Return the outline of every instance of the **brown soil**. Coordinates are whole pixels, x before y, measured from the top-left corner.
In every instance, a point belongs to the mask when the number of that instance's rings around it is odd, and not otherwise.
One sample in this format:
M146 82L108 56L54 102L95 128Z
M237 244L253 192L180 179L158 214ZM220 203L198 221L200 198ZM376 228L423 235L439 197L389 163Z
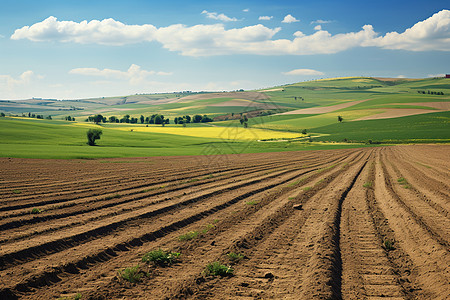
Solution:
M352 101L350 102L344 103L330 106L312 107L313 108L300 109L283 113L277 115L299 114L317 114L333 112L334 111L352 106L366 101L370 99L365 100Z
M85 299L390 299L448 299L450 274L450 207L448 146L423 145L340 150L253 154L206 157L143 158L96 160L37 160L1 158L0 198L0 299L72 299L77 292ZM144 253L159 248L181 252L180 260L171 266L162 267L141 262ZM235 270L233 277L206 277L204 270L207 263L219 261ZM139 283L130 283L118 275L118 270L137 265L144 275ZM199 232L199 237L182 242L178 237L191 231ZM241 253L245 258L234 262L226 255L230 252ZM393 248L389 249L384 245L386 240L392 241ZM32 208L39 208L41 213L31 214Z

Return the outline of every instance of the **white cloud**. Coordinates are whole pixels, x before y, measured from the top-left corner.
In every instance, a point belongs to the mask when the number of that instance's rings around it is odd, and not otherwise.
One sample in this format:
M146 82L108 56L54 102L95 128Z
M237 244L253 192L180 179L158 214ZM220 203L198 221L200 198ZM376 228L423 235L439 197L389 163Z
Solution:
M126 25L113 19L105 19L101 21L93 20L89 22L83 21L79 23L71 21L58 21L56 17L51 16L43 21L35 24L17 29L11 37L12 40L27 39L34 41L49 41L74 42L83 44L92 43L107 45L123 45L127 44L153 40L153 36L157 29L155 26L147 24L143 25Z
M25 26L15 31L10 39L28 39L32 41L52 41L82 43L93 43L111 45L121 45L153 41L161 43L163 47L171 51L175 51L187 56L205 56L242 54L265 55L302 55L331 54L357 47L378 47L388 49L401 49L413 51L426 51L431 50L450 51L450 10L443 10L438 13L406 30L402 33L390 32L383 36L376 33L371 25L364 25L360 31L343 33L333 35L319 25L315 26L316 32L306 35L300 31L295 32L292 39L272 39L281 28L269 28L261 24L238 28L225 29L223 24L189 26L178 24L157 28L151 24L137 25L126 25L113 19L85 21L79 23L71 21L58 21L55 17L50 17L43 21L29 26Z
M299 76L312 76L321 75L325 75L324 73L316 70L310 69L295 69L288 72L283 72L282 74L286 75Z
M248 8L241 10L244 12L249 12L251 10Z
M21 98L32 97L27 94L27 88L45 77L41 75L36 75L33 71L28 70L19 75L16 79L10 75L0 75L0 99L6 99ZM28 96L21 96L26 94Z
M227 16L224 14L219 14L215 12L209 12L203 9L202 14L206 14L206 17L211 19L218 20L226 22L235 21L239 21L235 18L231 18Z
M321 25L316 25L314 28L314 29L319 31L323 29L322 28Z
M311 24L326 24L331 23L334 21L327 20L323 20L319 19L319 20L312 21Z
M436 78L445 77L445 74L441 73L442 74L428 74L427 77L434 78L438 77Z
M428 51L433 50L450 51L450 10L442 10L425 20L417 23L412 27L407 29L402 33L394 32L390 32L383 36L376 38L366 45L372 46L376 46L387 49L398 49L414 51Z
M406 76L404 75L399 75L395 78L406 78Z
M69 71L69 74L74 74L86 76L92 76L101 77L109 79L115 79L128 80L132 84L139 84L146 80L147 76L156 75L165 76L172 75L172 73L164 72L149 71L141 69L139 65L132 64L127 71L115 70L106 68L102 70L95 68L76 68Z
M260 20L266 20L267 21L273 19L273 16L261 16L257 19Z
M287 15L286 15L282 21L282 23L291 23L297 22L301 21L297 19L290 14L289 14Z

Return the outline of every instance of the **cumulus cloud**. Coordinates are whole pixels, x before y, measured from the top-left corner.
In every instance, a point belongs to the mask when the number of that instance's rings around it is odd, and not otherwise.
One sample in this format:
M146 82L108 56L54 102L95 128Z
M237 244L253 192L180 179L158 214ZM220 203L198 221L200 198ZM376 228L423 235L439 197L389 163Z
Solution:
M389 32L384 36L378 37L366 44L369 46L377 46L386 49L397 49L416 51L427 51L431 50L450 51L450 10L442 10L425 20L417 23L412 27L407 29L403 33L393 32Z
M290 14L289 14L287 15L286 15L282 21L282 23L291 23L297 22L301 21L297 19Z
M201 13L206 15L206 17L211 19L218 20L226 22L235 21L239 21L235 18L231 18L227 16L224 14L219 14L215 12L209 12L205 10L204 9Z
M241 10L244 12L249 12L251 10L248 8Z
M94 43L108 45L121 45L154 41L160 43L165 48L171 51L175 51L187 56L206 56L239 54L274 55L300 55L331 54L357 47L378 47L386 49L402 49L412 51L426 51L431 50L450 51L450 10L442 10L429 18L416 24L402 33L390 32L383 36L376 33L371 25L364 25L360 31L343 33L333 35L320 26L326 22L313 21L319 25L315 26L316 31L308 36L300 31L295 32L292 39L273 39L281 28L269 28L261 24L239 28L225 29L224 24L200 25L189 26L178 24L157 28L151 24L137 25L128 25L112 19L76 22L70 21L59 21L54 17L50 17L43 21L29 26L25 26L15 31L11 38L15 40L26 39L33 41L52 41L82 43Z
M102 77L108 79L115 79L128 80L132 84L137 84L141 83L146 80L147 77L153 75L158 75L163 76L172 75L172 73L166 72L160 72L143 70L139 65L132 64L127 71L115 70L106 68L102 70L95 68L76 68L69 71L69 74L75 74L79 75L88 76Z
M316 70L310 69L295 69L288 72L283 72L282 74L286 75L297 76L308 76L321 75L325 75L324 73Z
M155 26L147 24L143 25L128 25L110 18L101 21L93 20L89 22L83 21L79 23L71 21L58 21L56 17L51 16L43 21L35 24L17 29L11 37L12 40L27 39L34 41L50 41L73 42L85 44L92 43L107 45L123 45L127 44L153 40L153 36L157 29Z
M270 20L274 17L272 16L261 16L257 19L260 20Z
M434 78L438 78L445 77L445 74L441 73L442 74L428 74L427 77Z

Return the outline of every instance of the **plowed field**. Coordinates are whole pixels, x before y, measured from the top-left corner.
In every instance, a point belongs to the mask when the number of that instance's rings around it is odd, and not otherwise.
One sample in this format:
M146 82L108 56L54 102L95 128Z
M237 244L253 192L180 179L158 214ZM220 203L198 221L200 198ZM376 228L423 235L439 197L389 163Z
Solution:
M201 157L177 157L95 160L36 160L0 158L0 299L74 299L82 295L82 299L393 299L450 299L450 175L450 146L422 145L322 151L313 151ZM181 253L178 261L168 267L141 262L145 253L159 248ZM209 276L204 272L207 264L218 261L234 270L233 276ZM122 278L117 271L139 265L140 282L132 283ZM233 261L227 256L231 252L242 254L242 259Z

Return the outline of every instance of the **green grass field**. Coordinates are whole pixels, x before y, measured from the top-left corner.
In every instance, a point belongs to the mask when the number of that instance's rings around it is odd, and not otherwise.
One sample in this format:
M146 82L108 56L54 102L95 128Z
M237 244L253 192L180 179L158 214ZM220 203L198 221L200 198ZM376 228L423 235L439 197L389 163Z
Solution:
M25 101L17 104L16 114L39 113L30 107L42 108L44 115L52 113L48 106L85 108L72 111L57 111L53 120L39 120L31 118L0 117L0 133L2 138L0 157L62 158L139 157L144 156L222 154L359 147L366 143L450 143L450 112L426 106L426 102L450 102L450 79L382 80L371 78L340 78L305 82L282 86L266 92L270 99L258 100L246 100L242 98L225 97L208 99L203 93L201 98L184 101L177 100L186 95L169 94L139 95L69 101ZM259 105L266 104L281 111L334 105L359 100L367 101L337 111L304 115L273 115L251 118L248 122L249 129L245 129L238 120L221 121L208 124L189 124L185 129L180 125L170 124L164 127L155 125L106 123L101 125L103 135L94 148L86 144L86 132L89 128L100 127L92 123L82 122L86 117L99 111L105 116L122 116L126 114L136 117L160 113L171 119L188 114L224 115L244 113L255 109L255 105L248 108L244 106L214 106L235 99ZM393 109L420 109L430 113L418 115L385 119L359 121L355 120ZM1 102L0 111L10 114L14 109L14 102ZM77 116L77 122L61 121L64 115ZM422 90L445 93L444 95L420 94ZM342 116L345 122L339 123L337 116ZM344 140L352 143L336 143Z

